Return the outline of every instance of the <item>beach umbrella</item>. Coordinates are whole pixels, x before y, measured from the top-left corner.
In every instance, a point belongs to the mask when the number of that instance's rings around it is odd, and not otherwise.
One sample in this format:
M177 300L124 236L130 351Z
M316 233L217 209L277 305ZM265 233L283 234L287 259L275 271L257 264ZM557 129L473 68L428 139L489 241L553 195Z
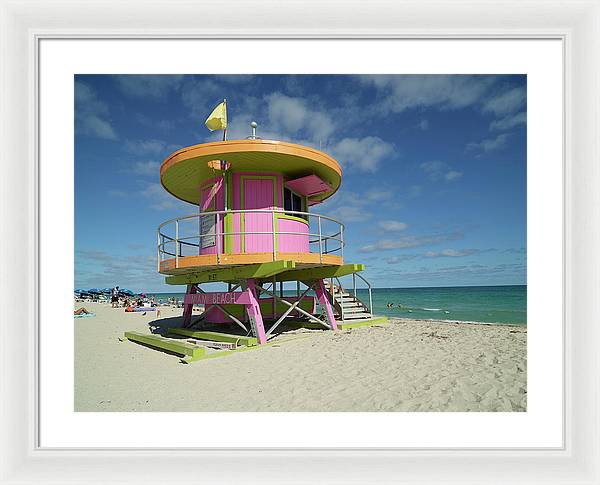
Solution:
M120 289L119 292L120 295L129 296L133 296L134 294L131 290L127 289Z
M89 293L92 294L100 294L101 292L100 290L96 288L93 288L86 291Z
M81 289L76 289L75 288L74 293L79 294L85 292L85 290Z
M113 291L112 290L111 288L105 288L101 290L102 293L109 294Z

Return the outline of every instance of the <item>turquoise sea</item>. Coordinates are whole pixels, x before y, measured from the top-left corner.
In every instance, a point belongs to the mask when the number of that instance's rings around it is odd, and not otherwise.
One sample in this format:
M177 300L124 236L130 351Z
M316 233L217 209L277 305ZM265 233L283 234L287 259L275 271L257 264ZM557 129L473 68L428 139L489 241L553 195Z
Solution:
M516 285L514 286L477 286L414 288L376 288L372 290L374 313L391 317L477 322L501 323L526 325L527 319L527 285ZM159 300L167 301L171 296L183 300L184 293L154 293ZM358 297L368 305L368 290L358 289ZM285 291L286 295L292 295L296 292ZM387 307L387 303L393 303L392 309Z

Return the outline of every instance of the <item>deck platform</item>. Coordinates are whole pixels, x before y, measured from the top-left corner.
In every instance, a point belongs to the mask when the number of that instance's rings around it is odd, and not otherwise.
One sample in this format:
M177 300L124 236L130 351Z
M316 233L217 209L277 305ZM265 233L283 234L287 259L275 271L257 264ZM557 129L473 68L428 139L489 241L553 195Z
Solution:
M344 264L343 258L337 255L330 254L308 253L279 253L266 252L262 253L234 254L220 254L217 258L217 254L208 254L192 256L182 256L176 259L174 258L166 259L160 262L160 273L166 275L177 275L184 274L200 270L206 270L244 265L249 265L285 261L294 263L296 268L308 268L332 266L340 266Z

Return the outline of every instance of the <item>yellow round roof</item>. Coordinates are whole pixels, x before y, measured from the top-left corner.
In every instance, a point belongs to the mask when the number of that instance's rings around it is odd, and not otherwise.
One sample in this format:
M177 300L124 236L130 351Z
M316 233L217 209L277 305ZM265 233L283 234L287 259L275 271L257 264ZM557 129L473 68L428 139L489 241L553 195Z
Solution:
M199 188L206 179L214 177L216 172L208 166L208 162L216 159L225 160L230 163L232 171L258 171L283 173L287 178L297 178L314 174L330 185L331 190L310 199L322 201L334 194L338 189L341 183L342 170L337 161L325 153L310 147L280 141L266 140L232 140L228 141L201 144L183 148L169 155L163 162L160 169L160 179L163 186L169 193L182 200L195 204L199 202Z

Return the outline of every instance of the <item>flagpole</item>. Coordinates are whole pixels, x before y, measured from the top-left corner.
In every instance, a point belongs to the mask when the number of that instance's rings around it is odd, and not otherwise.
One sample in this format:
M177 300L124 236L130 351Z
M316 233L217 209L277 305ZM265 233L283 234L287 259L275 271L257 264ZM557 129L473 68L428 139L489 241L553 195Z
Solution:
M223 182L224 194L224 210L227 211L229 210L228 203L228 180L227 173L226 169L223 173L223 179L222 177ZM227 141L227 125L226 123L223 133L223 141ZM226 98L224 98L223 103L224 103L225 113L226 115ZM227 217L227 214L224 216Z
M227 139L227 124L223 132L223 141L226 141ZM225 109L225 114L226 112L226 97L223 101Z

